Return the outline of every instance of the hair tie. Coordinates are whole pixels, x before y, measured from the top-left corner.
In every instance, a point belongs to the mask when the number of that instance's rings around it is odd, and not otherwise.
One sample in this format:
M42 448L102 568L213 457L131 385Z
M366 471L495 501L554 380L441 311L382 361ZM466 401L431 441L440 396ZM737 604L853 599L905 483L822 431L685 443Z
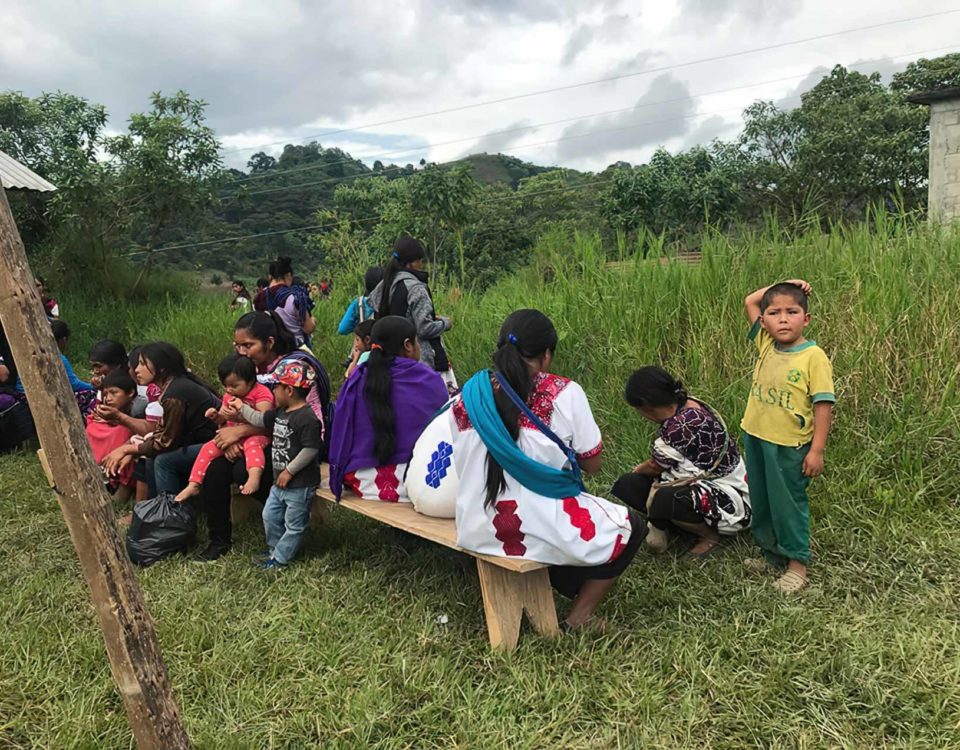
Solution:
M395 259L399 261L400 260L400 256L398 252L397 251L393 251L392 256Z
M518 345L518 340L516 336L512 333L510 333L507 337L508 342L514 345Z
M371 351L376 350L383 351L383 346L377 343L372 343L371 346Z

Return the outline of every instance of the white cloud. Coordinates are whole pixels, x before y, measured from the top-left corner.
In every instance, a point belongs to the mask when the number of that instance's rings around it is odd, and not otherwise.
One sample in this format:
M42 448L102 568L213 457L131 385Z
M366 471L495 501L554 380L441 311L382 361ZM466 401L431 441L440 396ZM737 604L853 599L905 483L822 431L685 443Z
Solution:
M693 65L688 62L904 17L912 13L895 0L782 0L599 0L589 3L568 0L334 0L318 4L295 0L88 0L78 4L49 0L5 0L0 48L1 85L33 95L61 89L107 105L113 129L121 129L130 112L146 110L151 91L184 89L209 102L208 117L227 147L248 149L228 156L230 164L242 164L253 150L280 151L271 142L314 137L325 146L352 147L365 156L405 148L421 150L397 162L456 159L465 145L429 146L486 133L474 147L547 162L600 170L613 160L643 161L657 144L678 148L736 127L736 112L758 97L777 99L789 95L805 73L859 60L872 60L887 75L904 53L954 44L957 16L946 16ZM670 65L682 65L657 77L645 75L397 122L402 118ZM716 91L789 76L797 78L781 85L754 88L594 118L589 115L706 91ZM537 127L536 132L497 134L523 124ZM326 136L318 134L366 124L372 127ZM542 124L581 116L584 122L551 126ZM692 116L700 112L724 116L724 121ZM639 121L673 121L639 127Z

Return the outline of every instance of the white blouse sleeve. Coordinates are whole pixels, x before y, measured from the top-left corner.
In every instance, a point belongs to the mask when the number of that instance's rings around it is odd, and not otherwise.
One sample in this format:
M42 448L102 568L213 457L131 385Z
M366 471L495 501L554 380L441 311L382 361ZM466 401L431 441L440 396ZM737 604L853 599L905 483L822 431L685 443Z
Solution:
M580 459L589 458L598 455L602 452L602 438L600 429L594 419L587 396L581 386L572 380L557 397L554 403L554 410L551 420L551 427L558 436L569 444Z

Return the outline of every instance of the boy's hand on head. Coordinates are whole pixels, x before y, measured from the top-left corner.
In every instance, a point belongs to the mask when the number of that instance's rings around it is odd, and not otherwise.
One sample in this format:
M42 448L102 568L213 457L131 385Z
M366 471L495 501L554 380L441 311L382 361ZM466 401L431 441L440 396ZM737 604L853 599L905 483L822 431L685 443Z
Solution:
M812 295L812 285L808 282L802 279L790 279L785 282L791 284L800 288L803 293L808 297Z
M810 478L814 478L821 475L824 467L824 452L811 449L807 454L803 462L802 469L803 475Z
M288 470L284 469L277 477L275 481L276 486L280 488L286 488L293 477Z

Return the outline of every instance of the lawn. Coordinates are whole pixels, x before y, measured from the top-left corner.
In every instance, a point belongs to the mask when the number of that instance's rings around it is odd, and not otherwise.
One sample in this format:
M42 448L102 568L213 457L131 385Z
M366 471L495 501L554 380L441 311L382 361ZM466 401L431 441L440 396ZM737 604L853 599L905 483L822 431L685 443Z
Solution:
M891 225L874 231L839 229L778 244L759 235L736 241L706 237L702 266L647 264L605 271L594 239L546 238L540 259L556 268L551 281L532 270L481 295L467 294L458 301L437 289L438 306L452 310L457 324L448 343L462 375L484 364L502 316L514 307L537 306L553 316L562 334L557 369L584 384L609 447L607 467L593 488L599 492L645 454L653 432L622 404L621 385L632 367L655 360L678 372L735 427L743 407L752 354L744 341L738 301L752 288L783 277L807 276L815 285L813 334L834 358L840 402L825 476L813 485L813 586L801 596L785 599L742 570L750 539L743 537L706 562L694 562L679 547L658 558L641 551L602 610L610 630L543 641L526 629L515 654L495 654L488 649L478 582L472 564L455 553L402 536L336 508L326 526L311 532L302 561L278 575L263 575L249 563L263 543L256 520L240 527L234 552L213 565L173 558L139 573L189 733L197 748L536 748L681 747L688 748L955 747L960 745L960 513L954 500L960 463L955 451L960 400L956 394L960 251L956 236ZM122 748L132 743L72 545L34 455L28 452L0 459L0 748ZM196 369L208 372L229 339L230 315L169 302L145 314L107 312L66 299L64 316L76 315L76 364L91 339L114 331L129 338L165 335L183 345ZM321 340L318 350L331 367L346 351L345 340ZM330 329L343 307L320 305L321 328Z

